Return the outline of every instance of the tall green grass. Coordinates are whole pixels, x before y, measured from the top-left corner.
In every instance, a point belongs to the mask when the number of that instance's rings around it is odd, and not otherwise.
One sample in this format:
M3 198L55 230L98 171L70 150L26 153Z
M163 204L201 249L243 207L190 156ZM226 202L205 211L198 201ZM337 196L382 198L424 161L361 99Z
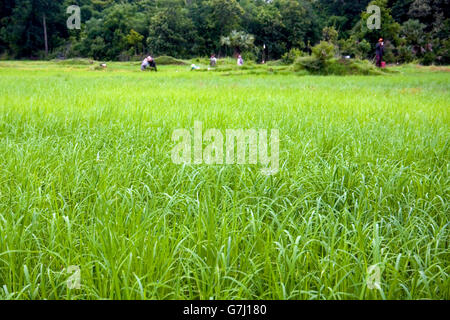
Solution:
M109 63L107 72L90 72L87 66L65 66L50 63L4 62L0 65L0 151L2 158L0 169L0 299L450 299L449 204L449 74L442 72L415 72L413 68L399 69L400 73L386 76L325 77L286 75L230 75L190 72L186 66L161 67L159 73L142 73L130 64ZM280 173L270 177L261 175L259 166L249 165L176 165L171 162L172 131L179 128L192 129L196 120L203 122L204 128L259 128L280 130ZM379 291L369 289L366 282L368 267L378 265L382 271ZM68 266L80 266L81 289L68 289Z

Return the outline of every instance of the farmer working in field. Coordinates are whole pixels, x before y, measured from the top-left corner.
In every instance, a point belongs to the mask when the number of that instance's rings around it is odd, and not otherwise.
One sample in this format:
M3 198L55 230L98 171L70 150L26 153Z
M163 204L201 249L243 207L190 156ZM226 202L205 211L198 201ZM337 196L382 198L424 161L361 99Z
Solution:
M239 53L237 61L238 66L242 66L244 63L244 62L242 57Z
M153 68L157 73L157 69L156 64L153 58L154 57L149 56L148 57L144 59L141 65L141 71L143 71L147 68Z
M217 57L216 59L215 54L212 54L210 58L210 67L216 67L217 61Z
M382 66L382 60L384 52L384 43L382 38L380 38L376 46L376 66L381 68Z

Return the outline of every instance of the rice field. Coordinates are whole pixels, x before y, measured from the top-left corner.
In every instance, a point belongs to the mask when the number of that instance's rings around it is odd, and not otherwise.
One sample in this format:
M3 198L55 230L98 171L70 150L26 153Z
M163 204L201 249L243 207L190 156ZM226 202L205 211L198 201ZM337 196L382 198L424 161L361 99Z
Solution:
M11 62L0 62L0 299L422 299L450 299L449 167L450 73L444 68L395 67L396 73L380 76L301 76L291 73L190 72L188 66L161 66L158 73L140 72L139 67L128 63L108 63L108 70L98 71L84 65L64 65L48 62ZM280 137L279 173L269 176L261 174L260 166L251 164L217 165L172 163L173 131L182 128L193 132L195 121L202 121L204 129L278 129Z

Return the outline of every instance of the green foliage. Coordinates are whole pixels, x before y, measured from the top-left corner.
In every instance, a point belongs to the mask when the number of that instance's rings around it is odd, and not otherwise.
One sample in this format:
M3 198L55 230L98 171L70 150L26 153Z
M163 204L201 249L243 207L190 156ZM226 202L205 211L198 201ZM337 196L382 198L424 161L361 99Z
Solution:
M233 30L229 35L225 37L221 37L220 42L222 46L230 47L234 49L234 54L239 54L244 51L251 50L254 46L254 36L243 31L239 31Z
M426 25L419 22L419 20L414 20L410 19L403 24L401 28L401 34L404 39L405 39L407 44L410 45L414 46L419 47L423 45L425 40L425 34L424 30L426 26Z
M159 65L183 65L187 64L183 61L170 56L161 56L154 58L155 63Z
M144 36L140 34L133 29L131 29L129 34L128 34L126 38L128 43L129 44L134 47L136 56L138 53L138 51L142 50L142 42L144 38Z
M147 42L150 52L154 54L164 54L179 57L186 57L190 56L195 48L194 44L197 36L194 24L190 18L187 10L174 7L170 7L159 12L152 18L149 30L149 35Z
M436 57L434 63L442 64L448 62L444 41L450 38L450 22L447 0L364 0L360 1L302 0L274 0L270 1L254 0L143 0L123 1L115 0L101 1L79 0L75 2L68 0L59 1L41 0L5 0L0 2L0 56L4 58L65 58L84 57L109 60L135 60L147 54L158 55L168 55L183 59L199 56L208 56L214 53L220 56L230 56L241 51L258 61L285 58L290 62L289 51L296 48L309 52L321 39L334 44L337 52L355 57L373 59L375 42L381 37L392 44L392 49L388 56L390 61L410 60L405 55L404 45L412 47L413 59L421 59L426 52L433 51L427 58ZM66 24L66 7L77 3L81 8L81 30L68 30ZM369 2L381 8L381 30L369 30L366 25L369 15L366 11ZM45 16L47 26L49 53L45 53L43 20ZM230 39L238 34L237 30L248 39Z
M335 55L335 49L334 45L326 41L322 41L312 48L312 56L301 57L297 58L295 62L293 67L295 71L306 70L314 74L322 74L326 73L327 66Z
M246 64L253 62L255 62L257 60L257 56L254 52L250 51L246 51L241 54L243 55L241 55Z
M306 57L301 57L296 60L292 70L296 71L305 70L312 74L325 75L336 75L340 76L353 75L382 75L387 70L380 70L366 60L350 59L341 59L331 58L325 61L321 60L314 56L308 56Z
M283 55L281 59L282 63L287 65L291 64L295 62L297 58L304 56L305 56L305 54L302 50L295 48L294 48L287 52Z
M335 44L337 44L338 36L338 31L333 27L325 27L322 31L322 39L325 41Z
M319 41L321 42L312 48L312 53L314 57L321 61L326 61L334 57L335 53L335 49L334 45L326 41Z
M323 74L330 75L338 75L342 76L349 75L380 75L387 71L385 69L381 69L377 68L372 64L366 60L350 59L332 59L327 65L325 70Z
M293 67L295 71L305 70L313 74L330 75L375 75L382 74L382 71L378 70L371 64L367 61L363 61L358 59L339 59L335 58L335 47L332 43L325 41L321 41L320 43L312 48L312 55L310 56L297 58Z
M421 64L425 65L429 65L433 64L434 61L436 61L436 54L433 52L427 51L423 56L421 60Z
M389 41L395 45L399 44L399 37L401 26L392 18L390 9L388 6L388 0L372 0L369 5L375 5L381 8L380 29L369 29L367 26L367 22L371 14L364 11L361 15L361 19L354 29L354 34L360 39L365 39L371 43L375 45L378 41L379 38L383 38L385 42Z
M305 70L313 74L318 74L322 72L325 68L326 66L326 62L316 58L315 56L306 56L302 57L298 57L293 66L293 70L296 71Z
M403 45L397 48L398 53L397 55L398 61L404 63L408 63L412 62L415 58L415 56L412 51L412 47L411 46Z
M348 38L350 39L343 39L339 40L340 53L344 56L351 56L352 58L363 59L369 58L371 54L372 48L371 44L364 39L360 41L353 37Z
M437 52L437 62L440 64L446 65L450 64L450 39L444 39L446 40L442 40L439 48Z

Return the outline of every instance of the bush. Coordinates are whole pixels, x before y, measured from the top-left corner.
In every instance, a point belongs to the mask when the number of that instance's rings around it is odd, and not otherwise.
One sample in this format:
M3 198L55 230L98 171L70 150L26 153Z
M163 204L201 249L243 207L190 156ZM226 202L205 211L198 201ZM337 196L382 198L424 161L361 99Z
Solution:
M183 61L170 56L159 56L161 57L154 58L155 63L161 65L183 65L187 64Z
M326 61L334 57L335 53L335 49L334 45L330 43L325 41L321 41L321 42L312 48L312 50L313 56L322 61Z
M244 61L245 62L254 62L258 59L257 58L256 54L250 51L247 51L241 54Z
M384 51L383 60L387 63L392 63L397 62L396 56L394 55L395 47L392 42L388 41L387 40L385 44Z
M327 65L330 60L334 57L335 49L334 45L330 43L325 41L321 41L320 43L312 48L313 55L311 56L301 57L297 58L294 64L294 70L297 71L302 70L306 70L312 73L317 74L322 74L326 72Z
M425 53L421 60L421 64L426 65L430 65L434 63L436 59L437 58L435 53L430 51Z
M342 55L346 55L359 59L363 59L368 57L371 50L371 45L364 39L360 41L352 37L346 40L342 39L343 40L339 40L339 44Z
M305 55L305 53L299 49L295 48L293 48L288 52L287 52L282 56L281 60L283 64L287 65L291 64L295 62L297 58L301 57Z
M366 60L348 59L337 59L333 58L325 61L321 60L314 56L308 56L306 57L301 57L296 60L293 67L294 71L299 72L297 71L305 70L312 74L325 75L378 75L388 71L378 69Z
M403 45L399 47L398 48L398 58L399 62L408 63L412 62L414 60L414 56L411 48L412 47Z
M383 71L375 67L371 63L366 60L359 60L355 59L351 60L347 59L332 59L327 65L325 70L325 74L336 75L378 75L383 74L384 70Z
M319 73L325 68L326 62L316 58L317 57L311 56L304 56L306 57L301 57L297 58L293 66L294 71L306 70L307 71L314 74Z
M450 64L450 39L446 39L441 42L441 46L437 53L437 61L440 63L438 64L446 65Z

